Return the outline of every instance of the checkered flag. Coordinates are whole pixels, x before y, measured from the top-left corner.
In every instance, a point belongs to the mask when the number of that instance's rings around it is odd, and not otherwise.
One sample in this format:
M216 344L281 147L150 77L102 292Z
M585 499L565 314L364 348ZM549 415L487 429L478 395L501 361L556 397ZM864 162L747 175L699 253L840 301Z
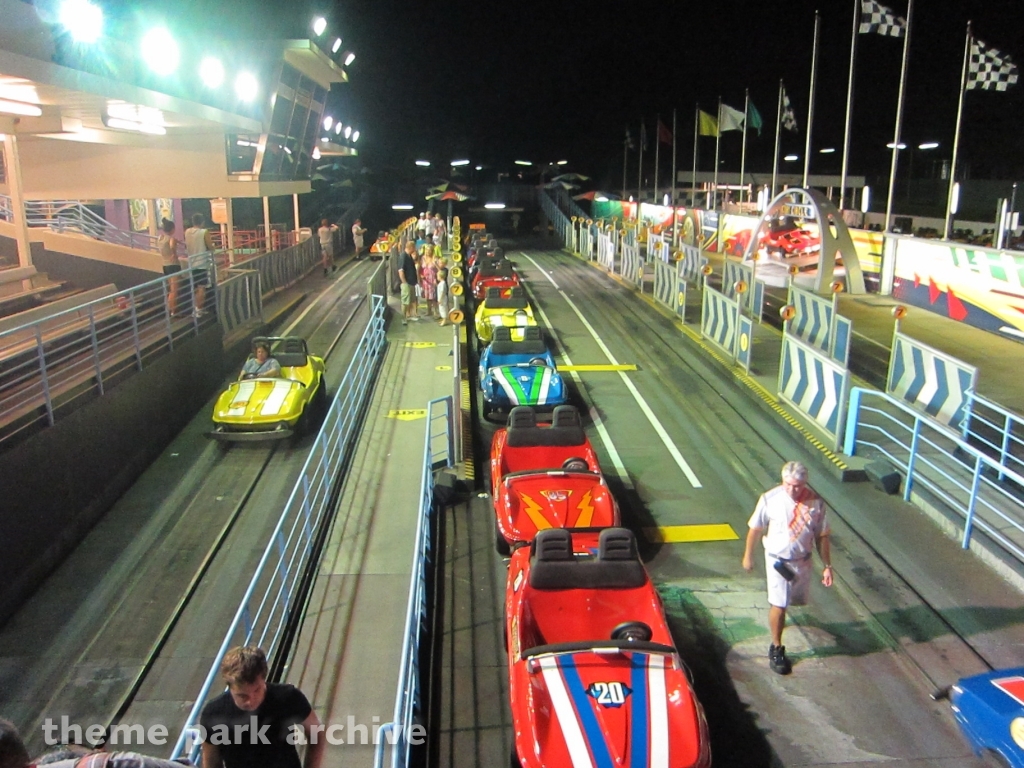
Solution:
M794 111L787 94L783 90L783 99L782 126L786 129L793 132L798 132L798 125Z
M861 14L859 30L860 34L869 34L876 33L883 36L888 36L899 38L904 36L907 24L903 18L895 16L890 9L872 0L861 0Z
M1008 56L978 40L972 40L970 54L967 89L975 89L1005 91L1008 87L1015 84L1018 79L1018 68Z

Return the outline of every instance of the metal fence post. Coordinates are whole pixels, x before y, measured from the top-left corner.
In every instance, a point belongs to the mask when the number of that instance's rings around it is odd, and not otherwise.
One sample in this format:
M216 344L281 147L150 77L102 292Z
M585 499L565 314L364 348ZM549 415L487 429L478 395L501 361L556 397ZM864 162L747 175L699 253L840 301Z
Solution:
M862 393L860 387L854 387L850 393L846 424L844 432L844 439L843 452L849 456L854 456L856 451L856 436Z
M907 477L904 486L904 493L903 497L905 501L909 501L911 497L911 493L913 482L913 477L916 460L922 422L922 418L916 417L911 442L910 451L907 464Z
M50 392L48 378L46 368L46 363L41 328L38 324L35 329L42 388L43 389L49 424L52 427L55 421L53 405Z
M131 323L137 366L140 372L143 368L143 363L141 353L141 344L138 326L137 309L135 298L135 291L129 292L129 300ZM169 346L173 351L173 341L169 324L168 329Z
M94 306L91 302L88 306L90 337L95 371L100 394L104 395L104 387L102 369L100 362L98 341L95 322L94 310Z
M974 513L982 467L981 454L977 454L972 483L971 491L966 514L965 526L962 544L962 549L968 549L972 532Z

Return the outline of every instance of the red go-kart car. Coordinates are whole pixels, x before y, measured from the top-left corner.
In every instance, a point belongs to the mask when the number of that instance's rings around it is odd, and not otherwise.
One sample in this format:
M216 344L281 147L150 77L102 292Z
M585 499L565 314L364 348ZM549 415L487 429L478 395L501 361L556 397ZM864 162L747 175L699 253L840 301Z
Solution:
M472 291L475 299L480 300L484 299L488 288L493 287L503 290L521 285L520 280L510 261L503 260L485 260L473 276L471 283Z
M554 407L550 426L537 424L534 410L527 406L517 406L509 412L508 427L496 430L492 442L490 461L492 488L492 499L497 500L503 479L510 473L535 472L542 470L559 469L574 459L591 472L601 472L598 459L583 429L578 410L573 406L562 405Z
M506 639L508 650L510 700L514 733L512 764L529 768L566 768L584 766L707 768L712 764L705 713L690 686L687 671L673 646L659 598L637 554L635 538L628 529L610 528L599 531L552 529L539 532L531 547L522 547L512 554L506 589Z
M791 256L803 256L820 250L820 238L807 230L799 229L786 230L774 232L770 231L762 235L759 244L759 248L764 248L769 255L775 255L783 258Z

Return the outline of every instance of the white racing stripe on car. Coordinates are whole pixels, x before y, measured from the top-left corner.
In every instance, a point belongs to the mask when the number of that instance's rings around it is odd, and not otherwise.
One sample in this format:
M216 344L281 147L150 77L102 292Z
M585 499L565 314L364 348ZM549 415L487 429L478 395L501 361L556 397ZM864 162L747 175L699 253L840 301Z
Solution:
M650 703L650 724L649 729L650 737L649 768L669 768L669 739L665 667L665 656L652 653L648 658L648 699Z
M244 413L255 389L256 381L244 381L239 383L234 397L227 412L227 416L242 416Z
M494 378L499 384L508 398L511 405L520 405L516 388L512 383L508 381L505 370L501 368L492 369Z
M293 382L289 380L283 379L274 382L272 392L265 398L261 411L261 415L266 416L271 416L279 414L286 398L293 386Z
M549 368L544 368L542 375L541 385L538 397L538 404L547 404L548 400L548 394L551 386L552 370Z
M594 768L583 734L581 727L556 661L554 656L546 656L539 660L544 680L558 720L574 768Z

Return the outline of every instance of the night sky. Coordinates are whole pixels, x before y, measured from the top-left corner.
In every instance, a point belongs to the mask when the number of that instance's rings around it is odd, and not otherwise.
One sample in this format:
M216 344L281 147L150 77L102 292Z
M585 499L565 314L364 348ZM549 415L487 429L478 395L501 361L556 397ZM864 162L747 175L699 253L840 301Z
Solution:
M821 45L811 172L839 172L853 8L852 0L768 2L677 2L585 3L473 0L423 4L392 0L352 0L318 5L308 0L226 0L218 4L185 0L177 9L208 29L240 37L307 36L314 9L320 9L358 57L350 71L351 83L332 90L330 112L361 129L361 160L376 171L407 170L421 156L446 169L449 160L463 156L496 170L510 170L515 158L543 162L570 159L570 168L597 177L614 190L621 186L624 130L628 123L635 138L644 117L652 153L656 113L670 126L673 107L678 110L679 168L691 166L695 102L713 114L719 94L728 105L742 110L745 87L765 121L764 134L748 141L748 168L770 171L779 78L784 79L801 128L799 135L784 133L783 152L803 153L815 7L822 11ZM1024 4L1017 0L918 0L913 18L904 141L914 147L925 141L940 141L940 149L915 154L918 170L951 153L966 22L972 19L976 37L1024 64ZM870 174L887 171L903 41L874 35L859 35L851 173ZM1024 178L1024 80L1005 93L968 91L961 158L973 177ZM726 133L722 142L723 169L739 171L740 134ZM715 140L702 138L702 169L711 169ZM906 15L906 0L887 4L899 15ZM663 147L663 179L668 176L670 148ZM636 152L629 157L631 184L635 184ZM816 154L825 145L839 149L833 156ZM798 170L802 161L783 170Z

